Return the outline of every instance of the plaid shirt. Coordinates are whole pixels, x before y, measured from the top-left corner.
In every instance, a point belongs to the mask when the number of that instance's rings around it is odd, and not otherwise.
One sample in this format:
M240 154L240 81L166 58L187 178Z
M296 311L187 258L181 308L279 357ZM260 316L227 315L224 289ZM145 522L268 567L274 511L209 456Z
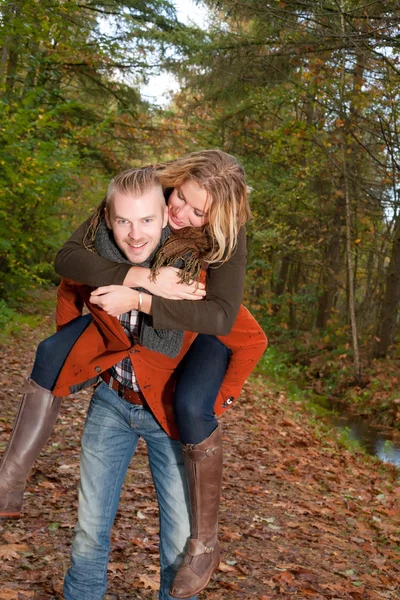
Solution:
M140 391L135 375L130 358L128 356L114 366L109 369L110 375L123 385L136 391ZM139 331L139 311L132 310L119 316L119 320L128 338L134 342L138 341Z

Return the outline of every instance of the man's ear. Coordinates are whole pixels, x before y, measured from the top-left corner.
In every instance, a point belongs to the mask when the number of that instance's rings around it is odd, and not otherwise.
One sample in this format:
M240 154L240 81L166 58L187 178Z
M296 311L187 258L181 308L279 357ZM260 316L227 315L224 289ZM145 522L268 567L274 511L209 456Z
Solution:
M107 225L109 229L112 229L111 224L110 217L107 208L105 208L104 211L105 220Z
M166 205L164 210L163 219L163 223L162 227L165 228L167 226L168 222L168 206Z

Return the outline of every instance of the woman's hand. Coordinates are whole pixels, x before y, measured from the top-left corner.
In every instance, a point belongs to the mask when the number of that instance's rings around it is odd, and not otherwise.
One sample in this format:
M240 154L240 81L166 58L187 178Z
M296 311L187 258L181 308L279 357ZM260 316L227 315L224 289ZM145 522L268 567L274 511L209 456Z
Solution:
M180 300L200 300L205 297L206 293L204 284L193 280L190 284L181 283L178 277L179 273L179 269L172 267L162 267L154 282L147 278L143 287L154 295L169 299Z
M108 286L103 286L98 288L91 293L90 302L99 306L109 315L116 317L129 311L138 309L139 295L137 291L125 286L115 285Z

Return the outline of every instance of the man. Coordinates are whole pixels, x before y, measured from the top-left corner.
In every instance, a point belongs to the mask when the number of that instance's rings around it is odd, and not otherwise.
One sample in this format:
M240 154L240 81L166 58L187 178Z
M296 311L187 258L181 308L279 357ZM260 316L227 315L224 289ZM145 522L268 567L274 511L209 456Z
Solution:
M64 280L60 286L57 313L57 326L62 326L79 315L85 301L94 319L75 344L66 361L53 391L56 396L67 395L75 386L100 374L103 380L98 386L92 398L82 439L81 476L77 525L72 550L72 564L65 578L64 591L66 600L101 600L106 590L106 575L110 545L110 532L118 505L123 480L140 435L148 445L149 460L159 502L160 516L160 553L161 569L160 600L171 599L168 591L181 561L183 549L190 534L186 482L180 443L176 440L177 430L172 407L173 373L197 334L184 332L180 351L167 356L138 344L138 312L133 310L117 319L107 314L97 305L90 302L92 288ZM135 170L114 179L114 184L124 177L130 177L129 185L114 186L106 212L106 218L117 247L130 262L143 265L152 257L160 242L167 215L164 198L155 171L149 168ZM238 395L245 377L253 368L265 346L265 336L260 332L257 349L249 360L248 350L251 334L247 326L239 330L231 348L235 353L215 407L215 413L220 414L232 403L231 397ZM176 340L171 339L170 344L175 345Z
M72 564L65 577L64 592L66 600L100 600L106 591L106 575L110 542L110 532L119 502L120 492L128 466L140 436L147 442L150 466L159 502L161 528L160 545L161 578L160 599L171 598L168 593L190 532L186 480L180 443L167 435L149 410L137 384L134 370L126 368L126 358L121 360L113 367L115 379L131 378L132 395L127 402L105 383L99 384L92 398L82 438L81 465L81 482L79 494L78 520L72 550ZM140 195L140 176L135 183L133 176L133 185L139 188L130 194L114 193L107 217L108 224L119 248L132 263L143 263L154 253L160 242L162 231L167 223L167 210L161 187L155 179ZM138 311L131 311L129 322L123 325L132 342L137 338ZM62 318L64 307L62 289L73 285L63 282L59 296L58 319ZM83 298L77 294L74 307Z

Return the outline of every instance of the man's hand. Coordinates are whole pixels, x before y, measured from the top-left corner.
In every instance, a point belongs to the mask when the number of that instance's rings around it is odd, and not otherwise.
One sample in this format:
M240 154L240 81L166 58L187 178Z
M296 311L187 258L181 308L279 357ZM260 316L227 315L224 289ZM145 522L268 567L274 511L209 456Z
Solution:
M115 285L111 285L109 286L103 286L98 288L91 293L90 302L99 306L107 313L112 316L116 317L129 311L138 309L139 296L137 291L125 286Z
M190 284L181 283L178 278L179 273L179 269L172 267L162 267L155 281L153 282L147 279L145 284L142 286L154 295L168 299L181 300L200 300L205 297L206 293L204 284L193 280Z

